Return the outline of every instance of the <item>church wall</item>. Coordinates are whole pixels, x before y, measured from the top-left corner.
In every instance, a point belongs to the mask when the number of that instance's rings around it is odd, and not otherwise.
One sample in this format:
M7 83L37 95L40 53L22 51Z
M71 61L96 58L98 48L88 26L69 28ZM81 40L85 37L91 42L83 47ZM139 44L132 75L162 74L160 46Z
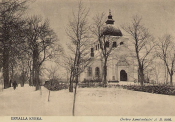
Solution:
M100 68L100 78L102 75L102 65L101 60L97 60L91 65L92 69L92 73L93 71L92 76L92 78L94 79L98 78L95 76L95 68L98 67Z
M100 71L100 77L99 75L100 79L102 76L102 72L103 74L102 69L102 64L100 59L94 59L94 62L93 60L92 64L85 68L84 72L80 74L80 82L84 81L84 79L89 80L94 80L98 78L95 76L95 69L98 67ZM88 76L88 67L91 67L92 69L92 75L90 76Z
M121 70L125 70L128 76L127 81L134 81L135 73L133 70L134 70L134 66L130 66L130 65L134 64L133 62L133 58L127 58L129 57L131 53L128 49L127 46L128 42L128 38L126 38L122 37L122 38L118 40L118 44L119 46L115 49L114 49L108 59L107 68L108 68L107 73L107 81L116 80L120 81L120 72ZM95 74L95 68L98 67L100 68L100 77L103 78L103 64L101 60L100 59L101 55L101 51L100 49L96 49L96 47L94 47L94 60L91 66L89 67L92 67L92 76L88 76L87 68L81 75L81 77L85 77L80 79L83 81L85 79L89 79L91 80L96 79ZM118 61L122 58L126 59L129 64L129 66L118 66L117 65ZM119 45L120 43L120 42L123 42L123 44L124 45Z
M113 70L114 68L110 66L108 66L107 69L107 80L109 81L113 80L114 72Z
M120 81L120 72L121 70L125 70L127 74L127 81L134 81L135 77L136 79L138 75L137 76L137 71L134 71L134 65L119 66L117 64L119 60L113 59L115 60L112 60L108 61L108 68L107 79L108 81L112 80L116 80ZM133 60L131 63L132 65Z
M112 60L110 56L107 63L107 80L109 81L113 80L113 77L115 73L114 68L113 60Z

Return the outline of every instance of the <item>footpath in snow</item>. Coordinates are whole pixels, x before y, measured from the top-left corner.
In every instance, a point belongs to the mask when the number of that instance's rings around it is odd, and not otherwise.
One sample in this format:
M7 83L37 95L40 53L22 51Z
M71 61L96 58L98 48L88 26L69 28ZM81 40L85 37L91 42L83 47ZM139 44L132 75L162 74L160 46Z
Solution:
M78 88L76 105L75 114L77 116L174 116L175 114L175 97L173 96L156 94L140 92L117 88ZM35 87L30 87L26 84L25 87L18 87L15 91L12 87L8 89L1 90L0 95L0 116L72 116L73 93L69 93L68 90L55 91L51 91L50 101L48 103L48 95L49 91L43 87L41 91L35 91Z

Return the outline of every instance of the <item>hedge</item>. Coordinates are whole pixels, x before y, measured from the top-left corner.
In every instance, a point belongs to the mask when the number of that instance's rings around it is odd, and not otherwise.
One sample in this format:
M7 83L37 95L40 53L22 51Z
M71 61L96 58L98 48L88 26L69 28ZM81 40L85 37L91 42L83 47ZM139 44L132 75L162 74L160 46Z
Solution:
M145 86L135 85L122 85L122 88L130 90L139 91L151 93L160 94L171 95L175 95L175 87L174 86L166 85L149 85Z
M68 89L68 84L66 83L61 82L57 81L46 81L44 85L44 87L48 89L48 90L55 91L61 90L64 89Z

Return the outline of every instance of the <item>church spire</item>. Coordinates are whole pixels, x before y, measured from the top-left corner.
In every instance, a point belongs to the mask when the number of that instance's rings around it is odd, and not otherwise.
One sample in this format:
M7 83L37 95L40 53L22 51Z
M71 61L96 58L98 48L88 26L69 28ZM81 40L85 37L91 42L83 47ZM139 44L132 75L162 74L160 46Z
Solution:
M111 10L109 8L109 15L111 15Z
M114 20L112 19L111 10L109 9L108 21L107 19L106 24L110 24L113 25L114 24Z

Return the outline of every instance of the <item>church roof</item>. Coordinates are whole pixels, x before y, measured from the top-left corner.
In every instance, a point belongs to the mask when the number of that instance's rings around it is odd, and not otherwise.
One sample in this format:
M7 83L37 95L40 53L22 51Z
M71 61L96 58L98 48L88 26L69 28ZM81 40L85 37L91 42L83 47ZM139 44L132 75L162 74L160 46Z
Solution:
M111 12L109 9L109 14L108 18L106 22L107 26L103 28L103 33L101 34L105 35L116 36L123 36L121 31L119 30L121 29L118 29L114 27L113 28L114 21L111 14Z
M123 36L122 31L121 33L120 29L115 28L112 26L106 26L105 28L104 26L103 35L117 36Z

